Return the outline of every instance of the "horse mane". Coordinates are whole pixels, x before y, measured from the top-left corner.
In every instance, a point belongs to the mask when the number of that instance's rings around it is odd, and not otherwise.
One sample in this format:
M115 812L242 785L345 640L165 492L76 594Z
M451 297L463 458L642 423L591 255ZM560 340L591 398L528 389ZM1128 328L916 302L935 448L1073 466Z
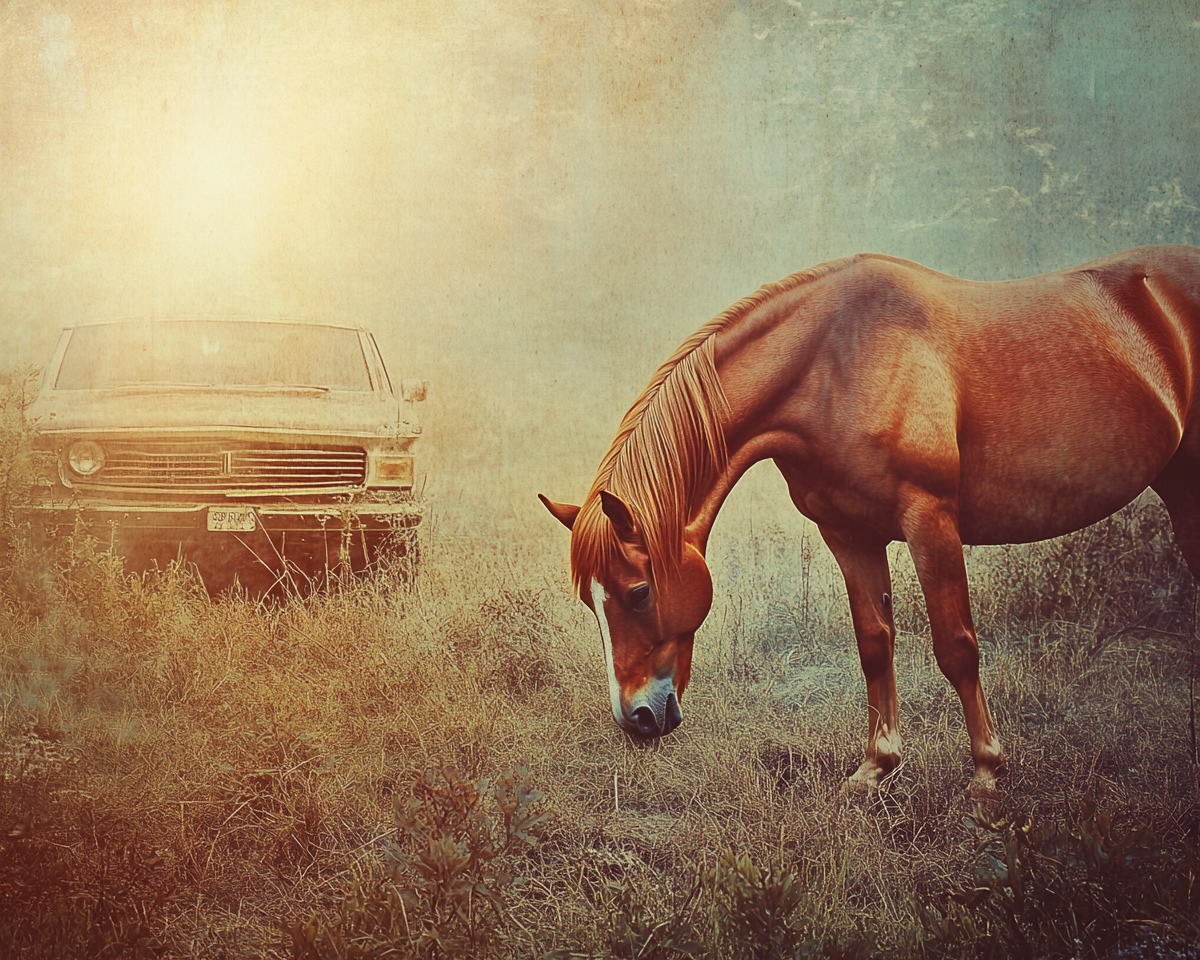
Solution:
M724 425L731 411L715 366L715 336L775 297L830 274L858 259L854 257L831 261L791 275L740 300L694 332L659 369L626 414L573 525L571 553L572 580L582 594L591 578L610 565L621 550L614 529L601 510L600 492L606 490L624 500L632 510L642 533L653 570L660 583L682 560L685 529L698 497L728 464Z

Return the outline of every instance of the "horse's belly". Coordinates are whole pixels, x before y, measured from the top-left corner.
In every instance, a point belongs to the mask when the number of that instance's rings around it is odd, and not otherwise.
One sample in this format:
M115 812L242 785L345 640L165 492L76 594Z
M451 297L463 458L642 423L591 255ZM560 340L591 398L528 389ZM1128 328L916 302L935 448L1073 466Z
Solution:
M1178 438L1174 424L1142 424L1142 429L1108 433L1083 430L1037 446L998 446L989 450L962 450L959 508L960 531L964 542L977 544L1029 542L1058 536L1095 523L1132 501L1152 482L1176 450Z
M1048 539L1078 530L1104 519L1136 498L1149 484L1144 483L1125 488L1120 494L1103 499L1095 497L1075 498L1069 493L1029 499L1019 504L1004 502L965 505L960 513L960 529L963 544L993 544L1026 543Z

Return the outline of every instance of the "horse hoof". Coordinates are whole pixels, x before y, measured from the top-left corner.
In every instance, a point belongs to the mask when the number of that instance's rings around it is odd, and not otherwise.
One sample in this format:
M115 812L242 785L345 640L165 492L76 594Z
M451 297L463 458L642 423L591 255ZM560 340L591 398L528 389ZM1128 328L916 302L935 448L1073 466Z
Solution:
M885 772L879 765L871 762L865 762L843 783L841 792L844 799L857 798L869 798L885 792L890 781L890 773Z
M966 792L967 798L972 801L990 807L998 804L1006 798L1006 794L998 785L994 777L987 778L973 778L968 785Z

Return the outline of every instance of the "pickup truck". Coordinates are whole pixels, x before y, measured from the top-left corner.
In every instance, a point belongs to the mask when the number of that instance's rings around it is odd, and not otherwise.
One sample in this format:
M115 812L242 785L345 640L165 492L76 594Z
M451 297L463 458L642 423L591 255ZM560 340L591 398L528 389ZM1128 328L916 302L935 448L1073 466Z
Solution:
M425 398L425 381L392 381L373 335L361 326L279 320L180 318L106 321L66 327L43 374L40 392L29 411L40 483L26 512L37 536L46 539L86 533L140 571L172 561L191 563L212 594L238 582L252 590L310 590L335 574L366 571L399 557L415 563L422 510L413 449L422 433L415 406Z

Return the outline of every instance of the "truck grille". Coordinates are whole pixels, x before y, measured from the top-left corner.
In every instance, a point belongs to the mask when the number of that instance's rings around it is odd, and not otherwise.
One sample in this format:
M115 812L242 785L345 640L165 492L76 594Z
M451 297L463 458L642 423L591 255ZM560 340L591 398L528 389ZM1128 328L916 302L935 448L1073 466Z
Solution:
M148 445L133 447L110 445L106 451L105 464L98 474L86 480L76 481L79 486L136 491L219 493L233 491L298 490L358 487L365 483L367 456L361 448L298 449L283 447L204 449Z

